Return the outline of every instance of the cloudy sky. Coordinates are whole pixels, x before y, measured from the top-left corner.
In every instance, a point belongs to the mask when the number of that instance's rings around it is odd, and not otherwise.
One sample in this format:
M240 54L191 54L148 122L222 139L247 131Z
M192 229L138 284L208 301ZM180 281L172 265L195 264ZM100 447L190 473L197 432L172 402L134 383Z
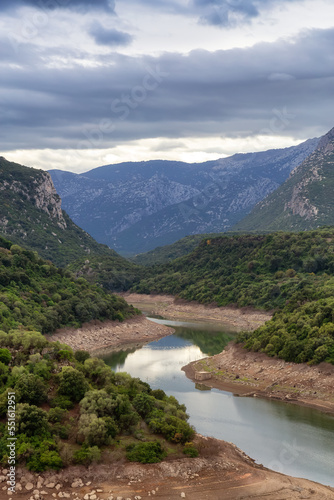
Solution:
M249 152L293 145L311 137L320 136L333 127L334 52L334 2L330 0L17 0L1 0L0 7L0 141L0 154L10 160L44 169L57 168L79 172L110 163L161 158L195 162L227 156L239 152Z

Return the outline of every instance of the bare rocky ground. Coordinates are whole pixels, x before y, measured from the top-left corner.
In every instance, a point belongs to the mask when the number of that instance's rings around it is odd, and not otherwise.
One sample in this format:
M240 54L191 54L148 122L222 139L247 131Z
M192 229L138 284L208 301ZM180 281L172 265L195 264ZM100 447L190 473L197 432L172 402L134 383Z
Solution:
M176 300L172 295L151 295L128 293L122 294L122 296L127 302L145 311L149 311L152 314L160 315L170 320L185 321L189 321L194 320L200 322L217 322L236 330L252 330L262 325L267 321L271 319L272 315L270 312L253 310L249 308L217 307L208 306L192 302L187 302L183 300Z
M162 500L176 500L182 498L197 500L227 500L256 499L285 500L305 499L320 500L334 499L334 489L303 479L294 478L274 472L256 464L240 450L232 444L197 435L196 443L200 450L200 457L191 459L187 458L146 465L121 463L104 465L96 465L86 468L82 466L70 467L58 473L48 472L38 475L17 469L16 494L9 494L6 483L7 470L3 470L0 479L0 499L37 500L49 500L65 498L76 500L144 500L155 498Z
M209 386L230 391L236 394L242 395L272 398L315 408L334 415L334 365L324 363L314 366L286 362L282 360L269 357L263 353L247 351L237 344L230 343L222 353L191 364L183 368L189 378L194 379L196 371L207 371L212 373L212 378L203 382Z
M85 350L89 352L94 352L112 348L119 349L125 346L138 346L158 339L173 333L173 329L165 326L154 323L148 320L143 316L137 316L121 323L117 321L108 321L104 322L96 321L86 324L81 328L76 329L72 328L66 328L59 330L53 334L47 336L48 340L68 344L73 350Z

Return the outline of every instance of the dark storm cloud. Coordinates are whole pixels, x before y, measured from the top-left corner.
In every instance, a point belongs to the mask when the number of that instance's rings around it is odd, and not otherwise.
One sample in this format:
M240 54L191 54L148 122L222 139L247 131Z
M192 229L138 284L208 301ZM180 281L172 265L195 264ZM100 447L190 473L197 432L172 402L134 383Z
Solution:
M82 11L94 9L104 10L108 12L114 12L115 6L115 0L1 0L0 5L0 10L12 10L24 6L35 7L47 11L52 11L63 8L74 10L82 10Z
M258 44L253 47L212 52L197 50L187 55L167 53L156 58L145 56L140 58L111 53L100 58L100 65L94 68L80 66L57 69L45 67L41 59L32 59L28 66L4 66L0 86L0 110L2 126L0 130L1 150L32 148L110 148L122 141L158 137L178 138L193 136L250 137L260 133L285 135L303 139L321 134L333 127L332 104L334 77L334 56L330 49L334 42L334 29L309 31L291 42L285 41Z
M187 16L196 18L202 23L212 25L219 27L228 27L247 22L260 15L261 11L277 6L277 3L281 5L292 3L301 3L303 0L281 0L277 2L277 0L190 0L186 6L182 1L153 0L124 0L134 5L140 3L153 9L157 9Z
M113 46L124 46L128 45L133 41L133 37L127 33L114 29L107 29L102 26L97 20L91 26L89 30L89 34L94 38L96 43L100 45Z

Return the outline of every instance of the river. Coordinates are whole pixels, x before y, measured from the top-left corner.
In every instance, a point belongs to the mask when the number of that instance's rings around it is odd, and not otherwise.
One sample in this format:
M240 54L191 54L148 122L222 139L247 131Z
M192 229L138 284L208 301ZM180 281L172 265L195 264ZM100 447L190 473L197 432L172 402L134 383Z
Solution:
M209 388L202 384L196 384L187 378L181 368L190 362L222 351L224 347L236 333L216 325L210 324L170 321L161 319L149 318L157 322L174 327L176 333L140 348L110 353L103 356L104 360L116 371L124 371L149 383L153 389L161 388L169 395L175 396L180 403L184 403L190 416L189 421L199 433L234 443L259 463L269 468L290 475L309 479L334 487L334 418L312 409L276 401L255 398L237 397L231 393Z

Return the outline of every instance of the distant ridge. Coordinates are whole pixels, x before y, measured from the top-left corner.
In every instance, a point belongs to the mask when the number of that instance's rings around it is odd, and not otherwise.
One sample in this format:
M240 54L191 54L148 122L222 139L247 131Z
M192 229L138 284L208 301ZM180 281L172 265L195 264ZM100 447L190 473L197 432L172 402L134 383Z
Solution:
M334 127L321 138L316 149L296 168L292 171L288 180L281 185L278 189L268 196L254 208L252 212L232 228L237 231L284 230L301 230L314 229L326 225L334 226Z
M188 235L226 232L253 209L255 205L287 179L292 169L298 166L317 147L318 139L311 139L299 145L288 148L255 153L237 154L230 157L202 163L192 164L180 162L158 160L143 162L129 162L99 167L79 175L59 170L50 171L57 190L62 198L64 207L74 221L100 242L105 243L116 251L125 255L136 254L149 251L156 247L171 244Z

